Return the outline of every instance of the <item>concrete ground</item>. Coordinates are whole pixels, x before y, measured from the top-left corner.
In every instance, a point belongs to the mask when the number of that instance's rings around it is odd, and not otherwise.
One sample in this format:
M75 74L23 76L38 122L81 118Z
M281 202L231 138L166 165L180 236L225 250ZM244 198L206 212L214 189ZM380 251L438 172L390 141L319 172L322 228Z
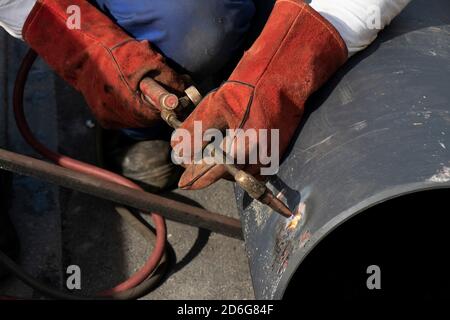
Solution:
M122 222L115 212L112 204L81 193L52 186L26 177L14 176L12 188L14 193L13 204L10 212L21 239L21 263L33 276L59 287L63 286L67 266L74 264L80 266L82 273L82 293L92 293L116 284L141 266L151 249L151 244L145 243L136 232ZM250 299L254 298L243 242L212 233L169 221L167 225L169 242L176 259L168 277L156 290L148 295L145 299ZM28 87L26 101L28 117L35 134L51 148L78 159L92 163L96 163L95 130L91 125L92 117L80 96L52 74L43 63L39 62L32 72ZM38 157L22 139L16 129L11 111L11 99L12 87L18 65L25 52L25 46L0 32L0 126L3 148ZM238 217L232 183L223 182L199 192L172 191L168 196L195 204L215 212ZM14 279L0 282L0 295L7 294L38 298L40 295Z

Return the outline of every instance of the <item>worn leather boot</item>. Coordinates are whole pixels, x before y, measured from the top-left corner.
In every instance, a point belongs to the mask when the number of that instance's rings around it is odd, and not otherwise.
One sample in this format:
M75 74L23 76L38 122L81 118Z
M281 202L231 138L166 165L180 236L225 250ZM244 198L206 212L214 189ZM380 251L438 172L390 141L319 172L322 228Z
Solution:
M147 191L157 193L175 187L182 173L182 169L171 162L171 146L168 138L158 137L147 140L139 141L131 138L119 131L108 131L104 130L102 134L103 156L103 163L105 167L126 177L137 183Z

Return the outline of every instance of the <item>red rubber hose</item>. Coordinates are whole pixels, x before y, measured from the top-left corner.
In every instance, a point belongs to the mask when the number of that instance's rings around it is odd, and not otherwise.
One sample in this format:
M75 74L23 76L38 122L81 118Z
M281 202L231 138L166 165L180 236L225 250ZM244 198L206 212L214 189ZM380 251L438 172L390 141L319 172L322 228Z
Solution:
M44 157L63 167L87 174L135 189L143 190L138 185L122 176L83 162L73 159L50 150L36 139L30 129L25 116L23 106L23 98L25 87L29 72L37 56L36 52L29 50L21 64L15 84L13 100L14 110L14 114L18 128L26 142ZM100 293L103 296L107 296L133 288L140 284L152 274L159 264L165 250L166 238L166 228L164 218L155 213L151 213L151 217L154 223L156 231L156 240L154 250L142 268L125 281L111 289Z

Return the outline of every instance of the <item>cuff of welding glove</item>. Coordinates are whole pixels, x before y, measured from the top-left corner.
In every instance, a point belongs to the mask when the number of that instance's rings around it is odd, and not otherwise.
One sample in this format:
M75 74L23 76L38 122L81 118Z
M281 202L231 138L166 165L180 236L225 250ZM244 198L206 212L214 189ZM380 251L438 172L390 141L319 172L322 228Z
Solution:
M22 31L27 18L38 0L0 0L0 26L6 30L9 34L16 38L23 40Z
M406 6L412 0L347 0L343 1L327 0L312 0L310 5L325 18L336 28L347 45L349 57L369 46L376 38L379 32L387 26Z

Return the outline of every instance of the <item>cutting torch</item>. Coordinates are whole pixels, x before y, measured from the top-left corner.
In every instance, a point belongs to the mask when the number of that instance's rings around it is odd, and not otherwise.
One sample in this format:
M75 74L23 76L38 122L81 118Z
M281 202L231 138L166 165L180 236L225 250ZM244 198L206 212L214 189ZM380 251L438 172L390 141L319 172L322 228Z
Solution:
M181 110L189 107L189 105L198 105L203 97L193 85L185 90L185 96L179 98L174 94L170 93L154 80L150 78L145 78L140 82L140 87L143 97L146 101L154 106L160 111L162 119L173 128L176 129L180 127L182 123L177 116ZM278 213L287 218L291 218L293 214L289 208L279 199L275 195L265 184L257 179L252 175L242 170L238 169L235 165L228 163L221 163L227 171L234 179L238 185L254 199L268 206ZM228 157L224 151L223 152L225 157Z

